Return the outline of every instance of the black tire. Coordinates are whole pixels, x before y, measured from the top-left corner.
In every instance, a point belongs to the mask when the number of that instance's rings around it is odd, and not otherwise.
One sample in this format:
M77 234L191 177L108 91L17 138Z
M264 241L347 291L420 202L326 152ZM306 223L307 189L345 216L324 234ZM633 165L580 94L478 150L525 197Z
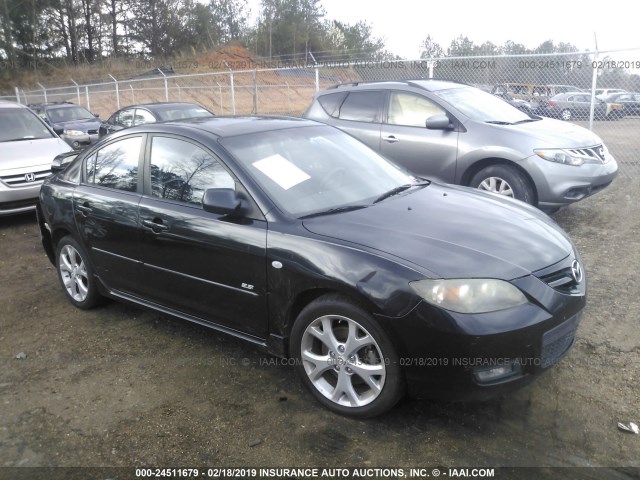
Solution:
M568 121L572 119L573 118L573 114L571 110L569 109L563 109L560 114L561 119Z
M88 255L84 249L75 239L70 236L65 236L58 243L56 247L56 267L59 279L66 296L73 305L81 309L89 309L97 305L101 299L93 273L93 269L89 261Z
M387 335L365 310L341 296L330 294L319 298L307 305L299 314L293 326L290 339L290 356L296 360L296 370L305 385L317 400L329 409L343 415L358 418L369 418L385 413L397 403L405 391L404 377L396 351ZM327 344L315 335L326 335ZM357 344L349 340L358 340Z
M535 198L533 188L529 180L516 168L509 165L499 164L495 164L484 168L474 175L470 183L470 186L481 190L488 191L517 199L535 206ZM503 186L502 181L510 188L511 193L507 190L502 190ZM491 187L495 184L496 188Z

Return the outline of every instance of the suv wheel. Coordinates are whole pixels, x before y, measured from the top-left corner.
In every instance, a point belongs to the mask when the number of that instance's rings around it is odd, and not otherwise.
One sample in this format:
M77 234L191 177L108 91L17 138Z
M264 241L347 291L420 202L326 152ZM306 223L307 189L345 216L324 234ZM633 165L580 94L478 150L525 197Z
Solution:
M303 382L317 400L335 412L352 417L367 418L382 414L395 405L404 392L404 381L396 352L388 337L369 314L356 305L338 295L326 295L310 303L298 316L291 333L291 356L296 359L296 369Z
M470 185L481 190L490 192L517 199L530 204L534 205L534 198L533 189L526 177L515 168L508 165L496 164L484 168L475 175L472 179Z

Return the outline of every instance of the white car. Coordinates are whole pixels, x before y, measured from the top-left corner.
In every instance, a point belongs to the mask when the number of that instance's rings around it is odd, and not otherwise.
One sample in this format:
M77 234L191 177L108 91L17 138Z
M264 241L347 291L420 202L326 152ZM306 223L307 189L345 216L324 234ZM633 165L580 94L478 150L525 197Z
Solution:
M55 156L71 150L70 146L58 137L37 115L24 105L10 102L0 102L0 216L22 213L34 209L41 185L44 179L51 174L51 163Z
M596 89L595 92L595 96L601 98L599 97L604 96L615 93L623 93L627 91L623 89L609 88L602 88L600 89Z

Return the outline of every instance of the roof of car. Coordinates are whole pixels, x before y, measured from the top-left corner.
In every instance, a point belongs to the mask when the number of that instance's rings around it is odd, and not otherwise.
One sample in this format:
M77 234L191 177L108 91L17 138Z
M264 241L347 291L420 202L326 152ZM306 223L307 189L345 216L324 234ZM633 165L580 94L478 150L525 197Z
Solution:
M26 106L18 103L1 100L0 101L0 108L29 108Z
M315 121L294 117L252 116L216 116L214 117L204 117L195 119L148 124L123 130L127 132L132 132L136 130L157 131L171 131L177 129L196 129L210 133L220 137L226 137L277 130L298 127L323 125Z
M358 89L370 89L391 88L401 86L418 88L429 91L434 91L469 86L466 84L452 81L429 79L417 79L415 80L390 80L376 81L354 82L338 84L331 87L328 90L344 88L349 88L358 87Z
M152 102L150 103L134 104L123 107L119 110L122 110L132 108L136 108L141 107L153 109L153 107L183 106L187 105L190 106L195 106L200 108L204 108L198 104L189 102Z

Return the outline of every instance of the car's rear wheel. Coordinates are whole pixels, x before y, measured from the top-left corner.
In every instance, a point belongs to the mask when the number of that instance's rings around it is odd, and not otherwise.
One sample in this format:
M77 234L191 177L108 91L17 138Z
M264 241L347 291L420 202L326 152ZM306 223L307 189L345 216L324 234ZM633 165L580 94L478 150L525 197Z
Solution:
M573 116L573 115L570 109L565 109L561 111L561 118L566 121L571 120Z
M535 201L532 186L527 178L514 167L507 165L499 164L495 164L484 168L477 173L471 180L470 186L486 191L517 199L533 205Z
M368 313L358 306L338 295L326 295L310 303L298 316L291 333L291 356L296 359L296 369L302 380L317 400L335 412L352 417L367 418L382 414L395 405L404 392L404 381L397 354L387 335Z
M84 248L74 239L70 236L66 236L59 241L57 247L56 254L58 276L68 299L77 307L83 309L89 309L96 305L100 300L100 296L93 275L93 271Z

